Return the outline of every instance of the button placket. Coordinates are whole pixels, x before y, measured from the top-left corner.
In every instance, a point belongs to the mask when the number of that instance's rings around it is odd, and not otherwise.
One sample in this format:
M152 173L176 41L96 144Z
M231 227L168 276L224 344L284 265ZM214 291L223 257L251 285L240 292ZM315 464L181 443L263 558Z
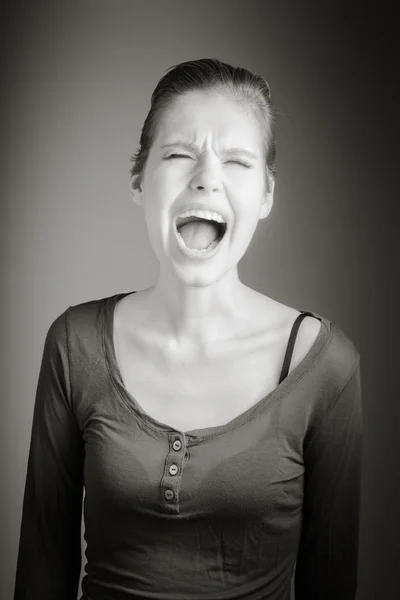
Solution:
M165 509L179 515L179 494L180 478L182 474L182 469L184 460L186 453L186 441L183 433L183 439L175 433L168 434L169 440L169 452L166 459L164 475L161 482L161 488L163 500L163 505Z

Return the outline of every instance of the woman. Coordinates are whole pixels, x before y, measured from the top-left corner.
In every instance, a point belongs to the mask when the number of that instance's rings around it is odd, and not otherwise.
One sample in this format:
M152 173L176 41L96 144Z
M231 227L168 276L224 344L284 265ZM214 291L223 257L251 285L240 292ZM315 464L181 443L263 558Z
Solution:
M53 322L47 335L37 391L24 501L14 600L76 599L81 564L80 533L81 503L85 486L84 518L87 562L81 598L93 600L210 600L289 600L293 572L297 600L351 600L356 595L361 445L361 401L359 354L349 338L325 317L286 306L241 284L236 266L246 250L259 220L267 218L273 205L274 171L273 111L267 82L248 71L209 59L184 63L170 70L157 85L134 160L131 185L133 199L143 208L149 237L161 268L154 287L71 306Z

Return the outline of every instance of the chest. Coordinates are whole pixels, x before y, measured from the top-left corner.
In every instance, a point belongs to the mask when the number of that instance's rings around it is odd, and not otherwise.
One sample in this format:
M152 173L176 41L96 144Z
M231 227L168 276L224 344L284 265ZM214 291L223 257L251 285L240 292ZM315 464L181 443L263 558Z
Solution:
M282 366L287 340L283 338L276 338L268 343L252 340L228 347L219 353L203 358L195 358L188 352L168 359L156 352L115 336L114 345L118 367L126 390L146 413L158 420L182 431L217 426L227 423L252 406L277 387Z

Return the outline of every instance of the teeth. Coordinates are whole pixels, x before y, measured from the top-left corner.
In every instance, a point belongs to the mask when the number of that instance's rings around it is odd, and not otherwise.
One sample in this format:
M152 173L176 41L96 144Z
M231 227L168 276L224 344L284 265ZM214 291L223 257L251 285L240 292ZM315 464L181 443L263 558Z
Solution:
M203 249L199 249L189 248L185 243L183 239L181 237L182 242L186 249L187 250L194 254L200 254L211 251L212 250L219 244L219 240L216 240L211 243L207 248Z
M197 217L216 221L220 223L225 223L225 220L219 213L206 210L202 210L192 209L193 210L188 210L180 214L178 218L182 218L191 216L195 216Z

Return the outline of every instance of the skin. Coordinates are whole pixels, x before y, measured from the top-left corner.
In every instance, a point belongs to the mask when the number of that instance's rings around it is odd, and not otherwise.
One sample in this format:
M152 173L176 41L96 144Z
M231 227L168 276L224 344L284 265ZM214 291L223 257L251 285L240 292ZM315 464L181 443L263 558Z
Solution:
M263 131L255 115L241 101L215 91L195 91L179 96L162 114L144 171L131 179L132 199L143 208L150 241L159 263L159 275L154 287L144 291L146 312L155 330L162 331L170 352L205 350L208 344L237 337L254 327L255 317L259 312L261 297L264 304L269 300L241 283L238 276L237 264L249 246L258 222L269 215L273 204L274 181L266 173ZM174 231L173 217L184 210L192 201L227 216L229 224L224 245L212 259L198 261L183 255L177 244ZM243 150L252 153L250 158ZM242 150L230 151L234 147Z

